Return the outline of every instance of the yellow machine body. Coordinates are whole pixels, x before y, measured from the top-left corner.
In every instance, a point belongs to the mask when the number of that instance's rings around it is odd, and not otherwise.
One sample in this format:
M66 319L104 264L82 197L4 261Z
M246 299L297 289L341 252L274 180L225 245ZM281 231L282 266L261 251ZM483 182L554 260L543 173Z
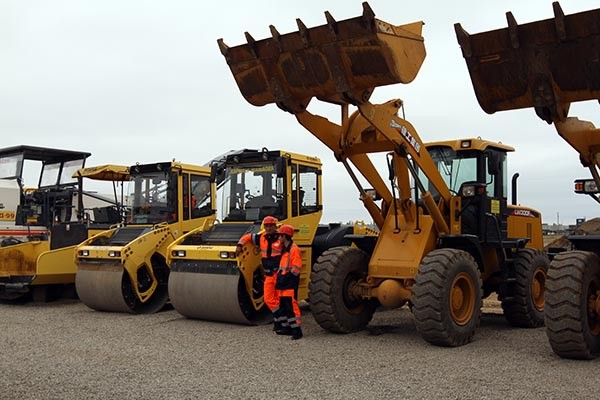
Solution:
M516 271L523 263L528 270L539 270L538 281L543 281L546 261L540 249L541 225L539 212L531 221L531 236L510 236L528 233L527 223L523 218L508 218L506 156L511 147L477 138L458 139L445 142L424 143L410 122L403 117L401 100L395 99L383 104L371 104L368 99L375 87L413 81L425 57L422 21L396 26L376 19L368 3L364 3L361 17L337 21L326 11L327 25L308 28L298 19L298 32L281 34L271 25L271 38L256 40L246 33L247 43L230 48L219 38L218 44L242 94L250 104L258 106L272 103L295 116L297 121L328 147L345 167L358 190L360 198L381 233L373 246L366 246L364 241L356 242L358 249L337 248L325 253L312 269L310 306L321 327L336 332L349 332L364 328L378 303L394 308L412 301L418 329L428 341L439 345L456 346L469 342L479 321L481 296L500 290L508 314L516 314L515 324L538 326L542 322L543 290L536 298L535 310L528 293L522 293L514 283L525 275ZM314 98L341 106L341 123L336 123L306 110L306 105ZM381 173L370 158L374 153L386 153L388 171ZM528 311L515 307L518 296L527 297ZM355 168L371 187L363 187ZM351 105L358 109L352 113L348 112ZM440 314L429 313L431 309L440 310Z
M470 35L458 22L455 29L479 104L486 113L523 108L533 108L538 117L555 127L558 134L578 152L582 165L589 169L592 179L575 180L575 192L589 195L600 203L600 131L593 123L569 116L570 103L593 100L600 101L600 64L598 54L600 46L600 9L565 15L558 2L553 2L554 18L519 24L511 12L505 13L509 27ZM597 236L570 236L571 249L555 255L549 269L546 285L546 330L552 349L559 355L566 358L587 359L600 355L600 291L597 283L600 279L600 241ZM528 211L522 210L517 218L521 219ZM531 229L526 219L524 229ZM516 226L513 231L523 229Z
M65 222L52 226L48 231L48 240L35 240L0 248L0 277L7 282L7 298L15 298L33 291L35 300L50 300L59 295L62 286L74 284L77 267L75 260L75 248L78 243L106 229L106 224L85 220L84 199L86 193L82 188L82 182L84 178L89 180L119 182L128 179L127 167L116 165L104 165L95 167L81 168L72 176L79 179L77 215L78 222Z
M207 230L214 222L214 185L210 183L210 168L174 162L130 166L129 170L132 189L130 211L125 223L99 233L78 245L75 256L78 267L76 275L76 289L81 300L90 307L97 310L136 313L148 313L155 312L162 308L168 299L166 286L169 272L165 261L168 247L173 241L192 230Z
M167 260L171 268L169 291L173 307L186 317L249 324L260 324L270 319L270 314L264 303L262 283L263 279L261 252L251 243L245 244L240 255L236 257L236 246L243 234L264 232L261 226L262 219L268 215L278 218L278 224L289 224L295 227L294 241L301 249L303 264L298 292L298 299L307 299L311 266L315 258L314 252L331 243L327 235L342 243L345 232L365 234L368 228L358 225L352 227L335 225L329 226L319 225L322 212L321 161L317 158L280 150L270 151L245 150L233 153L219 163L214 165L215 175L223 174L223 178L217 178L219 204L227 204L227 199L234 195L221 194L229 187L233 188L245 181L245 200L233 207L224 206L222 221L207 231L192 231L173 242L169 247ZM248 189L252 176L261 176L262 182L257 184L258 192ZM254 199L261 199L266 203L254 203ZM316 235L321 238L315 242Z

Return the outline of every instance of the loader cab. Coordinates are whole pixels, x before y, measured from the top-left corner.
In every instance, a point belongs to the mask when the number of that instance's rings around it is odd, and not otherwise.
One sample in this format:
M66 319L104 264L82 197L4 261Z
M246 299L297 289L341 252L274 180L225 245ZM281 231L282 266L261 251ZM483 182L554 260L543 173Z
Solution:
M507 152L515 150L508 146L479 139L464 139L456 141L440 142L428 144L427 149L453 196L458 196L461 200L461 234L476 235L482 243L491 242L496 243L506 238L506 216L508 183L507 174ZM431 194L439 198L434 188L430 187Z

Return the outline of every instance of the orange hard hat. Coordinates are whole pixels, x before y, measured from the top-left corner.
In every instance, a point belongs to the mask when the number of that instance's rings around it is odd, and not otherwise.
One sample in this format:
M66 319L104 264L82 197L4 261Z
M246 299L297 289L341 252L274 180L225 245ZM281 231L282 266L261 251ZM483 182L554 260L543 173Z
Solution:
M275 224L277 223L277 219L272 216L267 216L262 220L263 225L271 224Z
M289 225L283 225L279 228L278 232L279 234L283 234L289 236L290 238L293 237L294 233L294 229L293 226Z

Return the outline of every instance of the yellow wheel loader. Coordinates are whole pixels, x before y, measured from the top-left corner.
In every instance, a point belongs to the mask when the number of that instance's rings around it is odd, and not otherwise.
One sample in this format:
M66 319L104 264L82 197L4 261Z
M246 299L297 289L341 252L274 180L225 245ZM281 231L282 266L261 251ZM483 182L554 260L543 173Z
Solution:
M576 192L590 194L597 202L600 185L599 165L600 131L593 123L568 116L570 103L591 100L600 100L600 9L565 15L558 2L553 2L554 18L518 25L512 13L507 12L508 28L469 35L459 24L455 24L456 35L466 62L477 98L486 113L523 108L533 108L538 117L555 127L558 134L578 152L583 166L589 169L593 179L575 181ZM573 251L562 252L554 257L547 273L545 315L546 330L552 349L561 357L581 359L594 358L600 354L600 238L596 236L570 236Z
M76 267L73 256L74 246L108 226L84 219L83 204L114 208L118 201L106 197L83 191L82 181L72 174L83 167L90 153L30 146L17 146L0 150L0 237L0 299L7 300L21 299L31 295L35 301L48 301L59 297L64 289L69 289L74 285ZM40 166L39 185L36 189L24 187L24 178L31 178L36 166ZM87 175L87 179L106 180L106 177Z
M169 271L166 261L167 247L176 239L194 229L206 230L213 224L215 219L214 185L210 181L211 168L173 162L129 166L128 212L124 223L102 232L81 243L76 250L77 273L75 282L77 292L82 302L94 310L136 313L152 313L160 310L168 300L167 288Z
M244 150L231 152L212 163L212 176L218 187L217 196L221 222L212 226L209 230L195 230L178 239L169 247L168 260L171 270L169 278L169 292L172 305L182 315L191 318L248 324L260 324L270 321L271 315L263 300L263 273L260 252L250 243L245 246L240 256L236 256L236 245L244 234L260 232L262 219L268 215L277 218L280 224L291 224L295 229L294 242L302 249L303 265L298 293L298 299L306 299L311 266L317 256L331 246L352 243L345 235L359 235L372 236L377 234L362 223L352 226L339 224L319 225L322 212L321 163L318 158L280 150L270 151L265 148L260 150Z
M493 292L499 292L511 323L521 326L540 326L543 322L543 284L548 261L542 250L541 216L536 210L507 204L506 156L512 147L475 138L424 144L411 123L403 117L402 101L395 100L375 105L368 101L376 86L410 82L415 78L425 57L422 22L396 26L377 19L367 3L363 3L363 15L339 22L327 11L325 25L308 28L298 19L298 31L282 35L271 25L271 37L257 41L247 32L247 44L229 47L220 39L218 43L243 96L256 107L272 103L295 116L298 122L325 144L345 167L359 192L361 199L380 231L376 240L358 237L352 246L340 246L325 251L314 264L309 286L311 310L320 326L332 332L345 333L363 329L369 322L377 305L395 308L411 302L417 329L428 343L446 346L460 346L471 340L480 319L482 298ZM336 123L309 112L306 108L313 97L341 106L341 122ZM380 173L371 159L376 153L386 154L388 168ZM356 169L375 191L365 190ZM349 113L349 105L357 106L356 112Z

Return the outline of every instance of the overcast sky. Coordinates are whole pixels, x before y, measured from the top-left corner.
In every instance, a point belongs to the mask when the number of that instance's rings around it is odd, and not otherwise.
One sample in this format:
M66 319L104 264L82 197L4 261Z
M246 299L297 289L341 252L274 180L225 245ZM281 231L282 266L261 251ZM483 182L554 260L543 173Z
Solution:
M328 9L338 21L362 14L361 0L282 1L112 0L0 0L0 129L3 147L23 144L90 151L89 166L107 163L129 164L172 160L201 164L228 150L243 148L281 148L320 157L324 165L324 218L326 222L369 218L357 198L357 192L342 166L335 161L330 151L297 123L294 117L271 105L256 109L244 100L215 41L222 37L230 47L244 43L244 31L249 31L257 40L271 35L268 26L273 23L282 34L296 30L295 18L301 18L308 27L326 23L323 12ZM399 97L405 101L406 115L424 141L477 136L509 144L518 149L509 157L509 174L519 171L519 202L541 210L545 222L555 223L559 212L561 223L573 223L575 218L600 216L600 209L590 197L573 194L573 179L590 176L579 162L578 155L558 136L554 128L539 120L532 109L486 115L478 105L452 25L459 21L471 33L506 27L505 12L511 10L519 24L553 17L551 0L461 0L451 1L429 0L411 1L373 0L369 2L378 19L398 25L419 20L426 21L423 32L428 55L414 83L378 88L371 99L375 104ZM570 114L600 124L597 101L573 105ZM562 0L561 5L566 14L600 7L600 0ZM333 120L338 110L323 108Z

